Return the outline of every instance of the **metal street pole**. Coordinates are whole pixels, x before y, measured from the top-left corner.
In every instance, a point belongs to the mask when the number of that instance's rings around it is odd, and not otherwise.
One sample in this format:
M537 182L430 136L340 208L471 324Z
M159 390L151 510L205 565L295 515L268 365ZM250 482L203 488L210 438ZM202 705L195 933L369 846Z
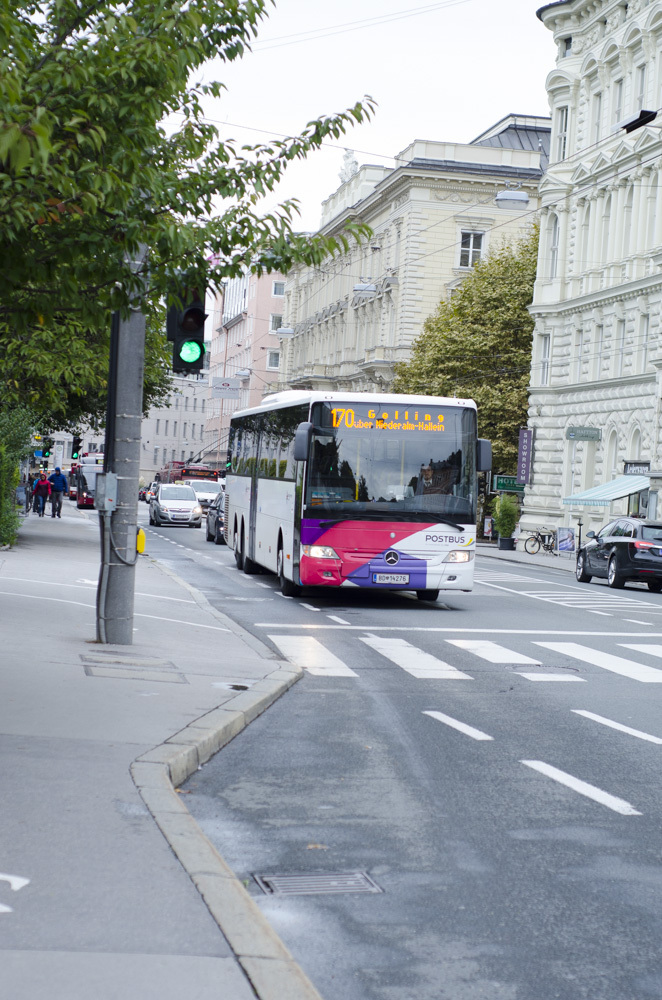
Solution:
M110 473L117 476L116 492L108 487L105 496L113 493L112 504L100 511L102 560L97 599L97 640L103 643L130 645L133 640L133 627L138 497L145 344L145 316L139 311L133 311L126 321L114 316L111 343L105 465L106 481L110 482Z

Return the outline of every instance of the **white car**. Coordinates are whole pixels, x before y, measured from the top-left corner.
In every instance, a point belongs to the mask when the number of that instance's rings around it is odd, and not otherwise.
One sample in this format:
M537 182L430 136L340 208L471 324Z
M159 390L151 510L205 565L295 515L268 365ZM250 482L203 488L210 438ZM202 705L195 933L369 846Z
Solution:
M210 480L184 480L194 490L198 500L204 511L208 508L222 490L222 486L219 482Z
M192 487L182 484L159 484L155 496L151 499L149 510L149 523L158 526L169 524L182 524L192 527L200 528L202 523L202 508Z

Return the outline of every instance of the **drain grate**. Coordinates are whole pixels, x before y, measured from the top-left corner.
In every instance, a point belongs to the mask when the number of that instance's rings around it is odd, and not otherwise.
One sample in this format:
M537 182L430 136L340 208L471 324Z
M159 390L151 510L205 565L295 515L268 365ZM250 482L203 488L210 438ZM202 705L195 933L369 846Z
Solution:
M265 894L292 895L324 894L335 893L383 893L382 889L364 872L352 873L309 873L303 874L257 875L253 876L260 887Z

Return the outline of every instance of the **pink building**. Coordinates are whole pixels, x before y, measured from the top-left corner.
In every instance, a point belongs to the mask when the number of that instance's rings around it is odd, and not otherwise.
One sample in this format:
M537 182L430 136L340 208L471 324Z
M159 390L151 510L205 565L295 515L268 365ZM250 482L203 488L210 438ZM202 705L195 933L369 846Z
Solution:
M210 347L210 411L206 426L206 461L212 457L224 461L227 446L230 417L236 410L259 404L268 385L276 379L280 361L279 340L275 331L283 325L283 311L285 280L278 272L259 276L252 274L229 280L224 287L223 294L216 297L212 305L212 339ZM214 380L230 383L230 387L218 387ZM221 391L222 398L215 394Z

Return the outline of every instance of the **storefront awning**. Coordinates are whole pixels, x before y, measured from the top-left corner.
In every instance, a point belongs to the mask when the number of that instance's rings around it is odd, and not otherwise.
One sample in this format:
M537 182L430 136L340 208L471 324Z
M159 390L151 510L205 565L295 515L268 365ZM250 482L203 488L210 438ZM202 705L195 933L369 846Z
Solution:
M570 496L563 499L563 504L607 506L613 501L648 489L650 485L649 477L644 475L624 475L614 479L609 482Z

